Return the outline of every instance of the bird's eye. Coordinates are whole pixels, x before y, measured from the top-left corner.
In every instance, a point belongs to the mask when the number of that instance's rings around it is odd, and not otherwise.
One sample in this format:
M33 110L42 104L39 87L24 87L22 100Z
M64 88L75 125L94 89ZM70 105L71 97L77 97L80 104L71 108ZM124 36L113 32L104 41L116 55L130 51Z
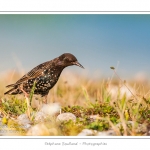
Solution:
M67 62L69 62L69 59L66 57L63 59Z

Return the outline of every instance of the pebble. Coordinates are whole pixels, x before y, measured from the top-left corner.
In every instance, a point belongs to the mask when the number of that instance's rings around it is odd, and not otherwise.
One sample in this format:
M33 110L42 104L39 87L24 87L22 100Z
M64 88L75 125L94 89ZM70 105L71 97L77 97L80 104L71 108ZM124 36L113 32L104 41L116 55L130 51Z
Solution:
M17 131L14 127L10 128L5 124L3 124L0 120L0 136L21 136L22 134L22 132L21 131Z
M116 134L114 130L107 130L109 131L98 132L96 136L116 136Z
M22 125L26 124L30 124L31 123L27 115L28 114L20 114L22 115L18 116L17 120L19 124L24 124Z
M26 129L26 130L30 128L31 126L31 122L28 117L27 114L20 114L22 115L18 116L17 120L18 124L22 126L22 128Z
M49 104L43 104L40 110L40 112L42 112L47 115L53 116L58 113L59 113L59 112L61 108L59 104L60 103L51 103Z
M29 136L49 136L50 134L49 130L46 126L46 124L45 126L42 122L41 124L37 124L31 127L28 131L26 135Z
M98 118L99 120L99 115L90 115L90 117L89 117L91 120L96 121Z
M37 122L44 122L47 117L47 115L46 115L42 112L38 112L35 114L35 117L34 121Z
M67 121L71 120L75 122L76 120L76 116L74 114L70 113L63 113L59 115L58 115L56 119L57 122L61 121L59 122Z
M44 120L50 117L55 116L58 112L59 114L60 109L60 105L57 103L53 103L51 104L43 104L40 110L38 110L40 111L35 114L35 118L34 121L37 122L41 122L46 121Z
M51 136L55 136L58 135L58 130L55 128L50 128L49 131Z
M76 136L93 136L97 135L98 132L96 130L84 129Z

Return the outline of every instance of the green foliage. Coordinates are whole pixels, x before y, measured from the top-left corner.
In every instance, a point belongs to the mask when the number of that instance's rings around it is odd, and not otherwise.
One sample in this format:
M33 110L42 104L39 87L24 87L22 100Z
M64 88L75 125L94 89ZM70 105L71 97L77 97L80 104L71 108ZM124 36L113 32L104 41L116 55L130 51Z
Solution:
M30 104L31 106L32 99L34 94L36 83L35 81L33 85L33 86L30 92L30 98L29 96Z
M21 100L16 98L16 97L13 96L11 99L2 99L2 106L3 110L9 114L19 115L25 113L26 109L27 109L27 105L25 101L26 100Z
M78 122L76 123L71 120L67 121L65 121L60 124L60 128L63 135L66 135L69 136L67 135L72 136L76 135L83 130L81 129L84 129L84 126Z
M105 121L97 120L87 125L86 128L100 131L108 130L109 128L109 123Z
M91 81L84 79L81 83L76 85L77 86L72 86L65 82L61 82L55 87L51 91L51 95L50 100L54 102L60 102L62 109L62 113L67 112L73 113L76 117L76 123L70 120L59 123L60 135L76 135L84 129L90 129L100 131L105 131L110 129L114 129L119 135L142 135L142 133L137 133L136 129L139 124L150 124L150 99L149 84L142 94L142 90L136 91L136 94L131 92L127 85L127 81L122 80L119 77L119 81L121 80L121 84L131 93L132 97L128 97L126 94L122 93L119 89L119 83L115 79L115 82L111 81ZM26 113L27 109L27 104L25 98L21 99L16 98L19 96L8 96L0 99L0 112L2 116L1 123L8 125L12 124L14 126L14 130L23 130L21 127L11 120L11 118L17 118L18 115ZM114 85L118 87L118 92L117 90L114 97L110 92L110 88L108 91L108 86L113 88L113 84ZM34 125L34 114L39 111L38 107L31 110L31 121ZM31 104L35 88L35 83L31 90L29 99ZM135 125L128 124L128 122L134 122ZM116 71L114 67L110 68ZM122 124L118 127L118 124ZM112 86L108 85L112 84Z

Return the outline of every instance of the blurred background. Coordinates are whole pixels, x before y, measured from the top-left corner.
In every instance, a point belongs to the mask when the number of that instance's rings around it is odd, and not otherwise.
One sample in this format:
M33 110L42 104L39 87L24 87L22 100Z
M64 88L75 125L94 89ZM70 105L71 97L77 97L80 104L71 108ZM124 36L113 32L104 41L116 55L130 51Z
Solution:
M12 135L12 133L20 133L21 129L14 121L20 117L22 121L26 131L31 131L26 135L34 135L34 133L41 135L49 135L54 132L54 135L77 135L79 129L85 128L94 129L94 135L96 130L108 130L111 126L110 135L115 132L119 135L135 135L149 135L150 107L150 43L150 15L127 15L85 14L28 14L0 14L0 122L5 123L7 128L3 129L1 124L0 134L5 135ZM50 91L47 98L47 102L52 105L42 105L45 97L41 98L40 95L34 95L31 101L31 106L34 110L27 108L27 104L24 95L19 94L15 96L3 94L7 91L6 85L14 83L26 73L41 63L51 60L66 52L74 54L85 69L82 69L76 66L67 67L62 73L58 82ZM49 112L59 112L60 108L64 112L70 112L79 117L77 121L64 124L56 124L55 116L51 117ZM30 109L31 113L31 121L24 121L25 117L20 116L24 114L28 120L26 114ZM109 68L113 66L117 69L117 74L114 74L114 71ZM46 113L47 112L47 120L44 120ZM5 132L6 131L18 131L20 132ZM67 118L67 115L61 118ZM34 131L29 129L33 127ZM8 128L8 126L16 128ZM103 133L98 135L104 135Z
M119 15L85 14L80 15L76 14L35 14L30 15L18 14L1 14L0 17L0 71L1 75L11 70L15 72L20 71L22 75L30 70L39 64L57 57L63 53L68 52L74 54L78 60L85 68L84 70L76 66L65 68L66 71L76 72L80 74L85 74L92 78L93 77L110 77L112 74L111 66L117 67L117 71L120 76L125 79L134 78L149 78L150 73L150 69L149 65L150 61L150 15Z

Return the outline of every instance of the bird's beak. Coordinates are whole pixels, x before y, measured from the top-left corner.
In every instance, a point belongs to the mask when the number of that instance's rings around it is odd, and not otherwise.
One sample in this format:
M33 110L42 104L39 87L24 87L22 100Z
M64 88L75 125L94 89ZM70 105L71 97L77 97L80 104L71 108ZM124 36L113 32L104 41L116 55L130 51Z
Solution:
M73 64L80 67L84 69L84 67L77 61L75 62L73 62Z

